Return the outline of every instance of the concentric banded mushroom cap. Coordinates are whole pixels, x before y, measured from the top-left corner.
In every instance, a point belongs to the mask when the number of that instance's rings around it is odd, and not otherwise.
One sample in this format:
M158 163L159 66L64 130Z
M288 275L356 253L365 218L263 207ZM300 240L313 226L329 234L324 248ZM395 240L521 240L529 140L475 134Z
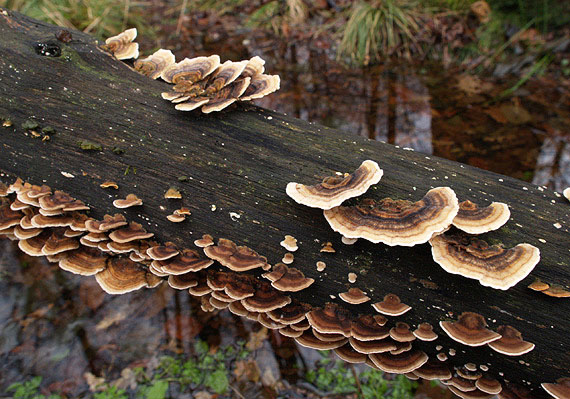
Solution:
M214 71L220 64L220 59L218 55L213 55L208 57L197 57L191 59L187 58L164 69L161 74L161 78L167 82L170 83L176 84L183 81L194 83L203 79Z
M298 249L297 241L296 238L290 235L285 235L283 240L279 244L287 250L287 251L294 252Z
M13 227L13 233L16 238L20 240L23 240L34 237L40 234L44 230L40 228L23 229L20 225L17 225Z
M140 223L132 222L127 226L117 230L112 231L109 235L110 239L119 244L128 243L132 241L146 239L154 236L154 233L147 232Z
M277 75L270 75L261 74L252 77L249 85L241 97L240 96L240 101L247 101L260 98L272 93L280 89L280 77Z
M475 381L482 377L482 373L479 371L474 363L468 363L462 367L456 368L456 372L459 377L463 378L468 380ZM470 367L470 366L474 366L475 367Z
M234 103L245 91L249 85L251 78L247 77L245 78L241 78L232 82L213 94L210 98L207 104L202 107L202 113L209 113L215 111L219 111ZM175 109L182 110L181 107L184 103L176 105Z
M180 253L174 257L164 260L153 261L153 265L158 269L166 273L176 275L184 274L191 271L196 272L204 269L212 265L213 261L209 259L203 259L196 251L189 249L183 249Z
M430 241L434 261L440 265L446 271L453 274L459 274L465 277L476 279L483 285L498 289L506 290L525 278L533 269L540 260L540 253L539 249L529 244L521 244L509 249L504 249L496 245L490 246L484 241L474 237L469 237L462 235L443 235L433 236Z
M207 284L205 280L204 281L198 280L198 285L189 288L188 290L191 295L196 296L204 296L211 293L213 291Z
M541 385L543 389L547 392L553 397L557 399L565 399L570 398L570 378L564 377L557 380L556 383L542 383Z
M510 217L510 210L506 204L498 202L492 202L489 206L481 208L476 204L468 200L459 203L459 210L456 216L453 220L453 225L458 228L470 234L480 234L498 229L506 223Z
M278 309L269 312L268 315L269 317L278 322L288 325L297 323L302 321L306 319L306 314L311 310L311 306L303 303L294 302L288 305Z
M497 340L501 338L501 335L486 328L487 324L483 316L473 312L463 312L459 317L458 321L454 322L444 321L440 321L441 328L454 340L468 346L481 346Z
M352 322L351 329L351 336L355 338L360 341L367 341L378 340L383 339L388 337L390 329L385 327L376 320L374 316L370 315L362 315Z
M428 358L427 354L419 350L412 350L401 354L395 355L384 353L369 354L369 357L379 369L385 372L396 373L402 374L403 373L411 372L417 369L427 362Z
M446 230L451 224L458 211L458 203L455 193L448 187L438 187L429 191L421 200L414 203L404 200L395 201L389 198L378 201L368 200L362 201L360 205L348 207L341 206L326 210L324 214L332 229L349 238L364 238L375 243L381 242L391 246L397 245L410 246L427 242L433 235Z
M474 381L463 378L455 374L452 378L441 382L449 387L454 387L462 392L474 391L477 389Z
M139 47L138 43L133 42L137 35L137 28L131 28L115 36L109 38L105 41L107 49L118 59L121 60L133 58L138 58L139 52Z
M390 351L390 354L395 355L397 355L411 350L412 348L412 343L408 341L409 342L404 342L394 341L396 348Z
M96 274L105 269L108 257L108 256L97 249L83 246L75 250L68 252L59 262L59 267L64 270L76 274L88 276Z
M309 186L293 182L287 184L286 191L287 195L293 199L298 203L311 207L323 209L327 210L338 206L346 200L360 195L366 192L370 186L379 182L383 174L383 172L375 161L365 160L357 170L351 174L341 177L338 176L326 177L322 182L315 185Z
M73 217L68 214L57 216L46 216L38 214L30 218L32 226L37 228L58 227L66 227L71 226L73 221Z
M124 215L120 214L110 215L106 214L102 221L91 219L85 221L85 225L86 229L90 232L97 233L102 233L128 224Z
M294 261L294 256L292 253L286 252L288 253L285 253L281 261L285 264L288 265L293 263Z
M21 220L26 216L20 211L15 211L11 209L8 203L0 206L0 230L2 230L19 225Z
M313 327L313 333L315 337L325 342L334 342L345 339L344 335L336 333L321 333L316 330Z
M151 259L156 260L163 261L174 257L180 253L179 251L173 243L167 243L164 245L154 246L147 249L146 253Z
M502 386L499 381L487 375L483 375L483 376L475 381L475 385L479 390L488 394L495 395L499 394L502 390Z
M371 340L363 341L357 339L353 337L349 337L349 342L353 349L360 353L367 354L381 353L388 352L397 348L396 342L388 338L382 339Z
M38 201L42 209L48 211L55 211L60 210L64 211L85 210L90 210L82 201L77 200L66 193L61 191L55 191L55 193L53 194L40 197Z
M407 323L401 322L397 322L395 326L390 329L390 335L393 340L400 342L410 342L416 339L415 335L411 332Z
M169 275L168 280L168 284L173 288L181 290L190 288L198 286L198 279L195 272L190 272L185 274L177 275Z
M334 350L335 354L340 358L345 361L349 363L365 363L367 358L366 354L361 353L354 350L350 344L346 344Z
M28 255L33 256L44 256L42 249L51 234L49 231L45 230L40 234L31 238L23 240L18 240L18 248Z
M255 278L250 275L245 275L237 274L228 281L224 288L224 292L231 298L234 300L241 300L254 295L255 291Z
M125 199L118 199L113 201L113 205L117 208L123 209L135 206L139 206L143 204L143 201L134 194L128 194Z
M273 282L278 280L285 275L285 274L288 270L288 268L285 264L281 263L277 263L272 267L271 271L262 274L262 277L267 279Z
M534 279L536 280L532 283L528 285L528 289L529 288L535 291L544 291L546 290L551 286L547 283L543 282L539 279Z
M103 290L110 294L121 294L133 291L145 287L150 287L155 286L162 281L159 277L155 276L141 267L136 263L127 258L120 258L114 257L109 259L106 269L100 272L95 275L97 281Z
M78 240L74 238L64 237L64 230L59 230L53 232L46 242L42 248L42 253L47 256L50 255L57 255L57 254L79 248L80 245Z
M422 341L432 341L437 340L438 336L433 330L433 328L431 324L427 323L422 323L420 324L419 324L417 329L413 331L413 333L416 337L417 338Z
M299 331L303 331L307 330L311 328L311 326L306 318L300 321L289 325L292 329Z
M209 79L209 81L205 91L205 95L210 95L217 92L227 85L231 83L237 79L242 73L248 63L248 60L237 62L228 60L219 66L212 74Z
M231 303L230 303L228 307L231 313L236 314L236 315L245 317L249 312L245 308L241 303L240 301L235 301Z
M375 303L372 305L376 311L383 314L391 316L399 316L405 313L411 309L411 307L401 302L400 298L394 294L387 294L384 298L382 302Z
M245 299L241 300L241 302L246 309L250 312L268 312L285 306L291 303L291 298L274 289L269 284L261 283L256 288L254 295Z
M318 339L313 333L310 329L303 332L303 334L295 339L297 343L305 347L321 350L329 350L338 348L346 344L349 341L345 338L337 341L332 341L326 342Z
M195 97L184 96L172 101L177 103L175 109L182 111L191 111L198 108L203 105L207 104L210 100L210 98L201 96Z
M243 77L251 77L262 74L264 71L265 60L258 56L254 56L249 61L248 59L247 64L243 71L241 75Z
M219 290L219 291L214 290L211 294L212 297L218 299L216 300L222 301L228 303L234 302L235 300L227 295L223 290Z
M286 326L275 321L268 317L266 313L259 313L257 320L261 325L269 329L275 330L286 327Z
M233 276L233 275L228 272L218 271L212 271L207 274L207 283L209 287L213 290L223 290Z
M511 356L517 356L522 355L531 351L534 349L535 345L532 343L524 341L520 332L512 326L506 325L498 326L497 332L501 334L501 338L488 344L492 349L500 353Z
M326 303L324 308L315 308L306 315L307 319L313 328L320 333L329 334L341 334L348 338L351 334L351 320L346 310L333 303Z
M32 205L27 204L16 198L10 205L10 209L11 209L14 211L18 211L30 208Z
M568 187L564 189L563 192L564 197L569 201L570 201L570 187Z
M344 301L351 304L361 304L369 301L370 299L363 291L358 288L352 287L347 292L339 293L339 297Z
M544 294L553 297L561 298L565 298L570 297L570 291L564 287L558 284L552 284L546 290L540 291Z
M477 389L470 391L462 391L454 386L449 386L448 389L453 393L459 397L463 399L489 399L493 397L493 395L491 394L486 393Z
M257 268L263 268L264 270L270 266L267 263L267 259L248 247L244 246L238 246L231 241L223 238L219 238L217 246L209 246L204 248L204 252L209 258L217 261L224 266L234 271L245 271Z
M194 241L194 244L199 247L202 248L208 247L209 246L214 245L213 237L212 236L208 234L204 234L201 239L198 239Z
M271 285L275 288L281 291L296 292L300 291L308 287L314 283L314 279L305 277L303 273L296 268L291 268L284 265L286 269L285 273L280 277L273 281L272 281ZM280 267L278 263L275 267Z
M134 61L134 69L140 73L153 79L159 78L161 74L166 68L175 63L175 57L173 53L169 50L165 49L160 49L148 57Z
M448 365L439 361L429 360L427 362L417 369L413 371L418 377L428 380L444 380L452 378L452 374Z

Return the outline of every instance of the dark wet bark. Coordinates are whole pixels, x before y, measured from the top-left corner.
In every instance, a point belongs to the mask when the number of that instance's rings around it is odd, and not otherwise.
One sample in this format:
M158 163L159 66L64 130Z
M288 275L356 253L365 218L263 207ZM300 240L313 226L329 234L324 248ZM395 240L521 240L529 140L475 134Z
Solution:
M570 280L568 225L570 204L553 193L511 178L342 133L243 103L226 111L208 115L179 112L159 95L169 86L161 81L151 81L98 49L92 37L73 31L73 41L65 45L54 38L56 27L3 11L0 15L0 115L14 124L9 128L0 128L0 181L9 182L17 175L32 183L63 190L89 204L93 217L116 212L111 200L134 193L144 200L144 206L125 211L128 218L142 223L159 241L172 241L181 246L193 247L192 241L207 233L246 245L267 256L271 264L277 263L286 251L278 244L286 233L299 239L294 265L317 281L311 288L293 296L317 306L348 288L347 274L354 271L359 276L355 285L371 294L375 303L391 291L414 308L399 319L415 326L421 321L436 325L441 320L452 319L465 310L484 314L492 328L508 323L523 332L524 339L536 343L536 349L523 357L505 357L486 348L468 348L449 340L437 326L440 340L419 346L431 356L436 354L435 345L457 349L454 364L489 363L492 376L502 372L506 379L516 382L529 381L532 386L567 375L570 361L570 300L549 298L525 287L536 278L568 287ZM385 171L382 181L365 196L376 198L387 196L417 200L433 186L451 186L461 200L469 199L484 205L493 200L509 203L513 217L506 226L486 237L510 247L524 241L540 247L542 260L530 276L506 292L483 287L476 281L448 274L432 261L429 244L408 248L375 245L361 241L352 247L341 244L339 235L331 231L319 210L297 205L284 194L288 181L311 183L336 171L353 171L364 159L375 159ZM35 137L21 126L27 120L37 121L39 128L54 127L56 131L47 142ZM165 216L181 206L190 207L193 216L181 224L170 223ZM60 57L42 56L35 51L42 42L62 48ZM171 185L183 190L184 200L164 200L163 195ZM101 146L103 151L83 151L78 142L89 141ZM338 252L327 255L319 252L323 241L331 241ZM105 180L115 180L121 187L115 192L98 187ZM314 264L321 259L328 264L326 272L319 275ZM356 312L371 313L369 303L350 308ZM113 148L125 151L120 155Z

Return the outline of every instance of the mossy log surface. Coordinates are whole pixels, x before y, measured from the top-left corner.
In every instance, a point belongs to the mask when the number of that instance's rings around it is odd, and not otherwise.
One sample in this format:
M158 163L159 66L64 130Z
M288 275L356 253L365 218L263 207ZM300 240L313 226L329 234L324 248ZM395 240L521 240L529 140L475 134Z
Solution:
M490 365L490 374L534 387L570 374L570 299L555 299L526 288L536 278L570 287L569 241L570 204L563 197L524 182L457 163L371 141L246 104L240 104L220 113L180 112L159 96L169 85L140 75L99 49L93 37L74 31L71 43L58 42L53 35L59 28L4 10L0 14L0 116L14 124L0 129L0 181L11 182L17 176L34 184L45 184L65 191L90 205L93 218L117 212L111 202L133 192L143 199L145 205L123 211L128 219L142 223L158 240L192 248L194 240L206 233L251 247L275 265L286 251L279 244L286 233L300 241L293 265L317 281L308 289L291 296L319 307L350 286L346 276L351 271L359 275L354 285L369 293L373 301L359 306L349 305L355 313L373 313L370 303L380 301L386 293L394 293L414 309L397 319L414 326L421 322L430 322L441 337L435 342L418 344L432 357L437 353L435 345L458 350L452 361L456 366L471 362ZM389 247L360 240L353 246L342 245L339 234L332 232L320 210L298 205L284 194L286 183L293 181L311 184L335 171L352 172L366 159L376 160L384 170L384 178L364 196L377 199L384 197L418 200L433 186L450 186L461 200L469 199L482 205L498 200L509 204L513 217L502 229L484 236L493 243L501 242L508 248L525 241L540 248L542 260L528 278L506 292L481 286L477 281L445 273L432 259L429 244L412 247ZM535 343L536 349L522 357L506 357L487 348L469 348L450 340L437 324L442 320L454 320L463 311L475 311L485 316L492 330L506 323L521 331L525 340ZM57 129L48 142L36 138L21 126L27 119ZM169 222L165 217L182 205L193 211L188 220L179 224ZM41 56L36 50L39 42L61 47L61 57ZM183 200L165 200L162 195L173 185L183 192ZM79 141L89 141L101 146L101 151L82 151ZM119 183L119 190L102 189L98 185L107 179ZM320 253L322 242L331 241L337 253ZM324 273L317 272L315 264L320 259L328 264ZM117 155L112 148L120 148L125 152ZM534 396L544 396L539 387Z

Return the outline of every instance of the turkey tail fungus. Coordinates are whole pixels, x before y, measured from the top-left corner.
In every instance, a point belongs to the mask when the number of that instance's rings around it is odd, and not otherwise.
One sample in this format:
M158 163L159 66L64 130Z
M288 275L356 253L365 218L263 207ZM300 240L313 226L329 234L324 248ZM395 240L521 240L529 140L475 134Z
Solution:
M20 249L35 256L45 256L63 270L92 277L111 294L152 288L166 280L172 288L200 298L203 309L216 312L219 307L259 322L292 338L302 346L333 350L343 359L362 362L385 371L407 373L411 378L439 376L462 397L486 397L498 391L497 381L503 386L500 395L521 391L524 385L534 398L567 397L570 300L543 293L552 287L555 294L570 290L568 219L570 208L564 197L515 179L343 133L259 108L242 99L257 79L264 80L263 60L249 59L238 77L230 85L243 79L251 79L238 101L217 116L176 112L158 93L190 98L190 91L208 90L220 65L218 56L197 63L185 60L166 67L156 81L100 50L95 40L82 32L72 31L74 41L61 45L66 57L41 57L30 44L52 35L59 29L6 10L0 13L0 114L12 122L4 124L0 135L0 235L17 241ZM458 198L482 205L500 201L509 206L509 224L471 239L486 241L491 252L483 252L481 242L454 244L461 260L501 258L522 267L507 290L480 285L479 281L448 273L433 260L427 240L438 240L460 233L451 225L459 210ZM327 176L331 170L351 171L364 160L382 160L382 182L378 184L380 171L368 163L362 176L356 172L325 179L320 190L327 202L346 187L353 187L366 180L368 164L374 177L324 214L341 221L333 226L345 238L364 238L345 246L323 217L323 210L299 205L285 190L289 182L314 182L315 176ZM280 244L286 234L296 238L286 249L296 255L282 292L272 285L288 271L278 264L284 255ZM36 140L21 127L26 120L57 127L49 141ZM370 298L369 302L347 303L336 296L351 289L351 280ZM509 251L523 242L540 249L540 264L537 251L530 250L529 262L518 262L523 256ZM223 82L214 84L206 97L210 101L232 99L225 95ZM193 215L182 223L171 223L166 216L184 208ZM186 195L178 199L163 198L169 188L175 186ZM537 278L550 286L544 291L535 291L526 287ZM77 145L78 140L96 143L102 150L86 151ZM284 271L268 280L260 275L274 266ZM326 269L318 273L315 262L326 263ZM117 189L101 188L105 182L114 182ZM129 47L130 38L117 40Z

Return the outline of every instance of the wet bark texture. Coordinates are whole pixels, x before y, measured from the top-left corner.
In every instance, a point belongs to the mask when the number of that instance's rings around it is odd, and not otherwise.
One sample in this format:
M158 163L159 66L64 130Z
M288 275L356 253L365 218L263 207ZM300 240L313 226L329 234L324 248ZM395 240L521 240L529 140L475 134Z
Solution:
M111 202L133 192L143 199L144 206L124 210L127 218L141 223L162 242L171 241L183 247L194 247L192 242L206 233L251 247L275 265L286 251L279 244L286 233L295 236L300 243L293 265L317 281L309 289L292 296L318 307L349 288L347 273L358 274L356 285L378 302L388 293L395 293L414 309L397 319L414 326L421 322L430 322L441 337L435 342L417 344L433 358L437 345L458 350L452 361L458 366L470 362L490 365L490 373L518 383L530 382L532 389L570 373L570 300L551 298L526 288L535 278L569 287L570 281L568 224L570 205L564 198L521 181L482 170L361 138L246 104L239 104L221 113L180 112L159 96L169 85L140 75L99 49L94 38L76 31L68 44L57 41L54 35L59 28L7 11L0 12L0 116L14 124L10 128L0 128L0 180L10 182L18 176L34 184L45 184L65 191L90 205L93 218L116 212ZM284 194L286 183L293 181L311 184L335 171L352 172L366 159L376 160L384 170L384 178L364 196L375 198L387 197L417 200L433 186L451 186L460 200L469 199L482 205L498 200L509 204L513 218L501 229L485 236L492 242L501 242L508 248L525 241L540 248L542 260L529 277L507 292L483 287L476 281L445 273L432 259L428 243L410 248L376 245L360 240L355 246L342 245L339 235L331 230L320 211L296 204ZM454 320L464 310L484 314L493 330L506 323L520 330L526 340L537 344L534 351L521 357L506 357L487 348L470 348L450 340L437 325L440 320ZM37 121L40 129L49 126L57 129L48 142L34 137L21 126L26 120ZM179 224L169 222L165 217L182 205L193 211L188 220ZM173 185L183 192L183 200L165 200L162 195ZM40 55L42 45L59 47L62 55L55 57ZM83 151L78 143L87 140L103 147L101 151ZM355 313L373 313L370 303L357 306L349 305ZM119 190L102 189L98 185L107 179L118 182ZM321 242L331 241L337 253L320 253ZM328 268L319 274L314 263L322 259ZM535 396L546 395L539 387Z

